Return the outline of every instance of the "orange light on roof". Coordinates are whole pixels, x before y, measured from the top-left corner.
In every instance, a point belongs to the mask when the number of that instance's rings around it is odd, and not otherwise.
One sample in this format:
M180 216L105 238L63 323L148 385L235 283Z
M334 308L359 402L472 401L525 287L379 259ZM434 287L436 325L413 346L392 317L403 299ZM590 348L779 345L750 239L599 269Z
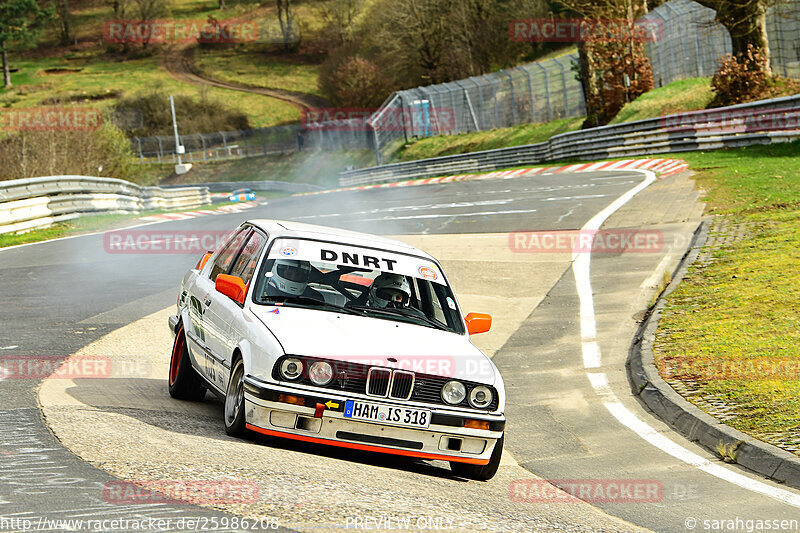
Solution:
M305 399L302 397L292 395L284 394L280 394L278 397L278 402L292 404L301 406L305 406Z
M467 428L485 430L489 430L489 425L490 425L489 421L469 419L466 419L464 427Z

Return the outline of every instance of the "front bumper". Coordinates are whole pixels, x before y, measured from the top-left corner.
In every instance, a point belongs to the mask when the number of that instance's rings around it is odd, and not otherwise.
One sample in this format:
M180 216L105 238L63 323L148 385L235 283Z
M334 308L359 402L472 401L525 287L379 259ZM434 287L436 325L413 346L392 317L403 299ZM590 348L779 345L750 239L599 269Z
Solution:
M459 417L438 416L435 407L426 407L433 412L432 424L426 429L411 428L344 418L343 407L347 398L377 403L385 403L376 398L363 399L342 396L335 394L321 398L311 398L308 394L279 386L268 386L245 379L245 416L248 429L263 434L316 443L425 459L434 459L483 465L488 463L497 440L503 435L505 418L494 416L488 430L459 427L450 424ZM280 394L289 394L305 397L305 406L276 401Z

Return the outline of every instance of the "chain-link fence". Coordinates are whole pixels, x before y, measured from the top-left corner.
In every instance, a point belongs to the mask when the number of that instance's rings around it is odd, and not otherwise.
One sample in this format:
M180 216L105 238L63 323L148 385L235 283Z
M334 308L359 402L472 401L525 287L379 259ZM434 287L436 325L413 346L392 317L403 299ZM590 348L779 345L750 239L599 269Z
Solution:
M309 151L327 151L373 149L373 136L361 119L351 119L342 121L282 126L245 130L185 135L179 135L179 141L185 151L181 159L188 163L241 158ZM174 136L155 136L153 137L134 137L131 142L134 153L142 163L170 163L177 162L176 144Z
M384 155L409 138L480 131L526 123L546 122L559 118L580 116L585 113L582 88L572 68L577 55L567 55L551 60L536 62L489 74L441 84L395 92L372 117L370 123L374 131L378 163L382 164Z
M656 88L676 80L696 77L711 76L718 69L719 57L732 52L730 35L725 27L715 21L715 11L690 0L672 0L655 9L639 21L649 21L642 26L659 33L648 40L647 48L653 70ZM773 70L775 74L789 77L800 78L800 0L783 1L767 10L766 21Z

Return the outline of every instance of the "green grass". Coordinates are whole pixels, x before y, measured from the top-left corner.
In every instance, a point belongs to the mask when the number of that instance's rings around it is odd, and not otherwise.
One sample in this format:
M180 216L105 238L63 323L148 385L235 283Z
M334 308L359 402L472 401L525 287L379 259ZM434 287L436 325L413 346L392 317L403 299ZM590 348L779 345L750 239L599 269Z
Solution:
M294 60L271 55L255 46L247 46L242 48L232 49L197 49L195 53L195 63L200 69L211 77L225 81L258 87L299 92L316 95L320 95L317 80L319 66L308 61Z
M663 87L652 90L640 96L625 106L610 123L614 124L650 118L687 111L705 109L714 97L710 84L711 78L704 77L675 81Z
M583 117L578 117L558 120L546 123L530 124L525 124L512 127L472 133L424 138L400 147L393 155L392 159L396 161L407 161L512 146L542 142L557 134L578 129L583 121Z
M13 88L7 91L0 91L0 108L24 108L41 106L44 100L56 95L63 98L82 95L86 96L107 94L113 91L122 91L118 96L143 92L159 86L171 94L186 94L200 99L201 92L205 92L213 99L221 100L228 106L244 112L254 127L263 127L291 122L299 120L299 112L291 105L279 100L258 95L238 92L233 99L229 90L203 87L174 80L160 66L158 57L152 57L115 62L105 57L99 50L69 58L43 58L15 60L13 64L21 70L12 77ZM117 98L114 97L83 104L104 109L110 108ZM81 70L78 72L47 74L45 70L57 67Z
M715 248L712 261L693 265L677 290L670 295L657 332L657 361L681 361L696 369L708 365L713 370L725 362L743 370L725 375L694 373L701 386L701 395L710 394L721 398L735 409L736 418L725 423L754 436L770 440L769 433L793 433L800 443L800 381L797 369L800 364L800 301L796 296L800 283L800 175L800 142L683 155L695 171L698 186L706 191L707 211L726 215L732 224L746 224L750 235L741 240ZM777 375L748 371L746 365L755 361L765 361L785 370Z

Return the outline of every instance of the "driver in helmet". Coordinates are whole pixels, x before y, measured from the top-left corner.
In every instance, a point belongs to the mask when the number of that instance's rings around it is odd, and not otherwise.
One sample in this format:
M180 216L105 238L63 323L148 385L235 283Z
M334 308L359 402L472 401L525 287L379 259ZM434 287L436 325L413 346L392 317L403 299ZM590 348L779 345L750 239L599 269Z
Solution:
M410 287L406 277L398 274L385 273L381 273L373 282L369 292L367 303L370 307L387 308L408 308L411 295Z
M266 291L267 296L297 296L308 297L324 301L323 297L319 292L308 286L308 282L311 270L311 264L307 261L298 260L276 259L272 268L271 275L268 281Z

